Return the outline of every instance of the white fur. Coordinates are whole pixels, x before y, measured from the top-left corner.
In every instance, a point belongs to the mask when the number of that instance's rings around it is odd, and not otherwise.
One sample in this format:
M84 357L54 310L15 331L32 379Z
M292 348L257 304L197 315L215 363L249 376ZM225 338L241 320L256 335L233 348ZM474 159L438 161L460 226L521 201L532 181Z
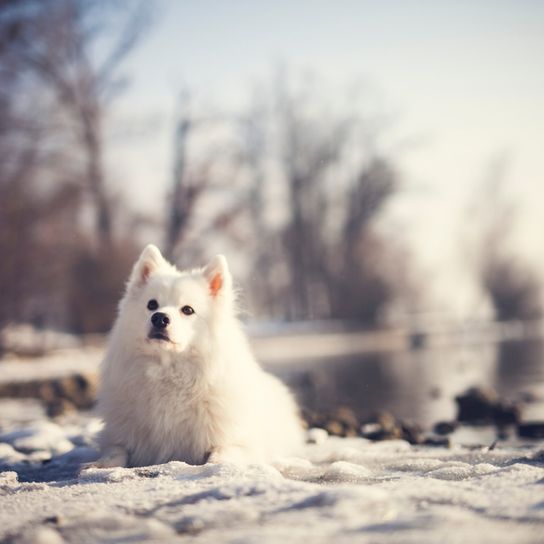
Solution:
M145 248L134 268L111 335L103 366L98 406L105 423L101 438L102 455L100 466L124 465L139 466L178 460L194 464L207 462L263 462L294 451L302 442L302 432L295 402L285 386L261 369L253 357L245 335L235 315L235 303L231 277L224 257L218 256L204 269L181 272L165 261L156 247L150 245ZM171 342L148 338L153 311L146 309L150 298L159 301L159 310L171 319L167 329ZM179 310L187 304L196 311L193 315L186 316Z

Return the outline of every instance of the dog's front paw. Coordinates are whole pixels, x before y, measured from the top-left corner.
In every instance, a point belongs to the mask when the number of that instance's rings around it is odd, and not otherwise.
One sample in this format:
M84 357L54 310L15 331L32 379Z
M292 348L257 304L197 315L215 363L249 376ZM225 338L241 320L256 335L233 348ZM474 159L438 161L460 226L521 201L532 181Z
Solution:
M82 470L88 468L103 468L126 467L128 463L128 452L122 447L116 446L106 450L98 460L88 463L82 464Z
M250 453L246 448L235 446L229 447L217 448L210 453L207 461L208 463L217 464L227 463L232 464L246 464L255 460L250 454Z

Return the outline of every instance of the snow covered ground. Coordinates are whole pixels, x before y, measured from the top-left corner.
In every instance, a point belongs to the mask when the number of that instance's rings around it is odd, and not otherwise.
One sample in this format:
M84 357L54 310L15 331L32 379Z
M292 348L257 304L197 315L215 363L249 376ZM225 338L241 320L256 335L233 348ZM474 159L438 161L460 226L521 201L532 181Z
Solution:
M314 444L309 444L298 458L286 459L274 466L259 465L244 467L217 465L192 466L179 462L143 468L85 469L80 472L80 464L97 458L92 440L100 424L92 416L77 414L55 423L45 418L37 404L16 400L0 402L0 541L17 543L156 542L176 541L257 543L280 542L466 543L470 542L521 543L544 542L544 451L537 446L501 449L455 447L451 449L414 447L402 441L371 443L361 438L345 439L327 437L325 431L313 431Z
M23 382L33 380L41 380L51 378L60 378L73 375L77 373L96 373L104 352L103 347L81 347L76 349L57 350L39 358L30 358L0 359L0 384Z

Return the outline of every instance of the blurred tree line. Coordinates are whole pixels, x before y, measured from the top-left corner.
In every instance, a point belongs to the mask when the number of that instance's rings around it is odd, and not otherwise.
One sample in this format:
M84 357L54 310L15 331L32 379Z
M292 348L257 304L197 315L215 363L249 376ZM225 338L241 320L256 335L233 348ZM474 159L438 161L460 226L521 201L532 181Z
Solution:
M406 288L405 273L394 265L394 249L376 229L377 218L400 185L392 162L371 150L372 131L347 108L344 113L330 111L308 85L292 89L287 77L279 77L270 90L257 96L246 112L230 114L196 111L187 92L180 100L174 143L173 185L166 204L163 245L168 256L191 265L216 249L229 248L246 259L246 282L256 315L282 319L341 318L358 320L367 325L377 324L387 306ZM11 288L3 290L0 323L23 321L68 329L80 333L108 330L129 268L143 242L138 236L137 220L112 189L113 184L104 159L106 120L123 82L120 73L121 64L145 32L145 8L132 2L104 2L97 0L7 0L0 5L0 103L2 124L0 128L0 251L4 257L0 272L0 283ZM107 23L122 10L124 22L112 30Z
M234 252L242 250L247 262L247 276L244 287L251 299L251 307L258 316L290 320L335 318L355 321L364 326L376 326L384 319L389 309L400 301L409 306L415 304L418 292L410 273L409 254L384 232L379 223L388 204L402 186L392 159L379 152L377 142L381 123L359 114L353 104L337 109L321 96L312 77L296 78L279 69L272 81L259 85L246 111L226 116L199 113L185 92L178 113L174 176L165 247L169 255L190 265L201 248L208 250L221 231L229 234L220 247L231 244ZM190 155L190 144L198 141L202 133L218 135L222 145L200 146Z
M272 80L256 88L246 109L227 113L198 105L187 90L180 95L173 137L172 179L160 224L133 212L114 187L119 185L106 167L106 129L110 114L125 85L122 64L145 35L150 17L148 4L121 0L0 0L0 285L0 327L11 322L25 322L83 333L107 331L130 268L146 239L142 233L150 222L158 227L154 236L168 256L183 266L193 266L218 251L237 256L246 275L242 279L254 316L272 319L347 319L368 327L379 325L393 307L415 308L421 295L407 249L384 230L382 222L389 203L402 187L394 161L378 145L382 122L362 114L347 100L343 109L326 101L319 91L319 83L310 77L295 78L280 69ZM491 294L498 269L494 266L480 275Z
M475 256L476 277L482 291L489 301L496 321L524 320L528 321L541 319L543 315L542 284L541 277L530 262L516 251L516 245L512 240L520 210L516 203L507 193L507 157L499 154L490 164L489 171L474 196L474 200L469 209L470 216L478 218L478 235L471 238L472 251Z
M110 322L128 264L136 255L136 241L129 230L117 220L122 204L111 191L104 161L104 125L113 99L123 85L118 69L145 29L142 8L132 3L79 0L3 0L0 4L0 235L2 302L0 306L0 325L15 321L69 328L76 332L105 330ZM113 31L106 24L121 8L125 22Z

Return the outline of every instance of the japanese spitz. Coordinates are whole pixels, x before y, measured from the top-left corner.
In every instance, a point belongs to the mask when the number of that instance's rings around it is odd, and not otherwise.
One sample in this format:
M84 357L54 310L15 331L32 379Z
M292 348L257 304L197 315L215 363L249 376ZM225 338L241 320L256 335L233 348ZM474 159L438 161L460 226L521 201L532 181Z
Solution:
M235 295L226 259L219 254L203 269L180 272L165 260L155 246L149 245L144 249L131 274L110 339L102 370L98 407L105 423L100 438L102 456L96 464L100 466L141 466L178 460L193 464L212 462L245 463L271 461L276 457L291 453L301 445L303 436L296 405L286 386L260 368L253 356L242 328L236 317Z

